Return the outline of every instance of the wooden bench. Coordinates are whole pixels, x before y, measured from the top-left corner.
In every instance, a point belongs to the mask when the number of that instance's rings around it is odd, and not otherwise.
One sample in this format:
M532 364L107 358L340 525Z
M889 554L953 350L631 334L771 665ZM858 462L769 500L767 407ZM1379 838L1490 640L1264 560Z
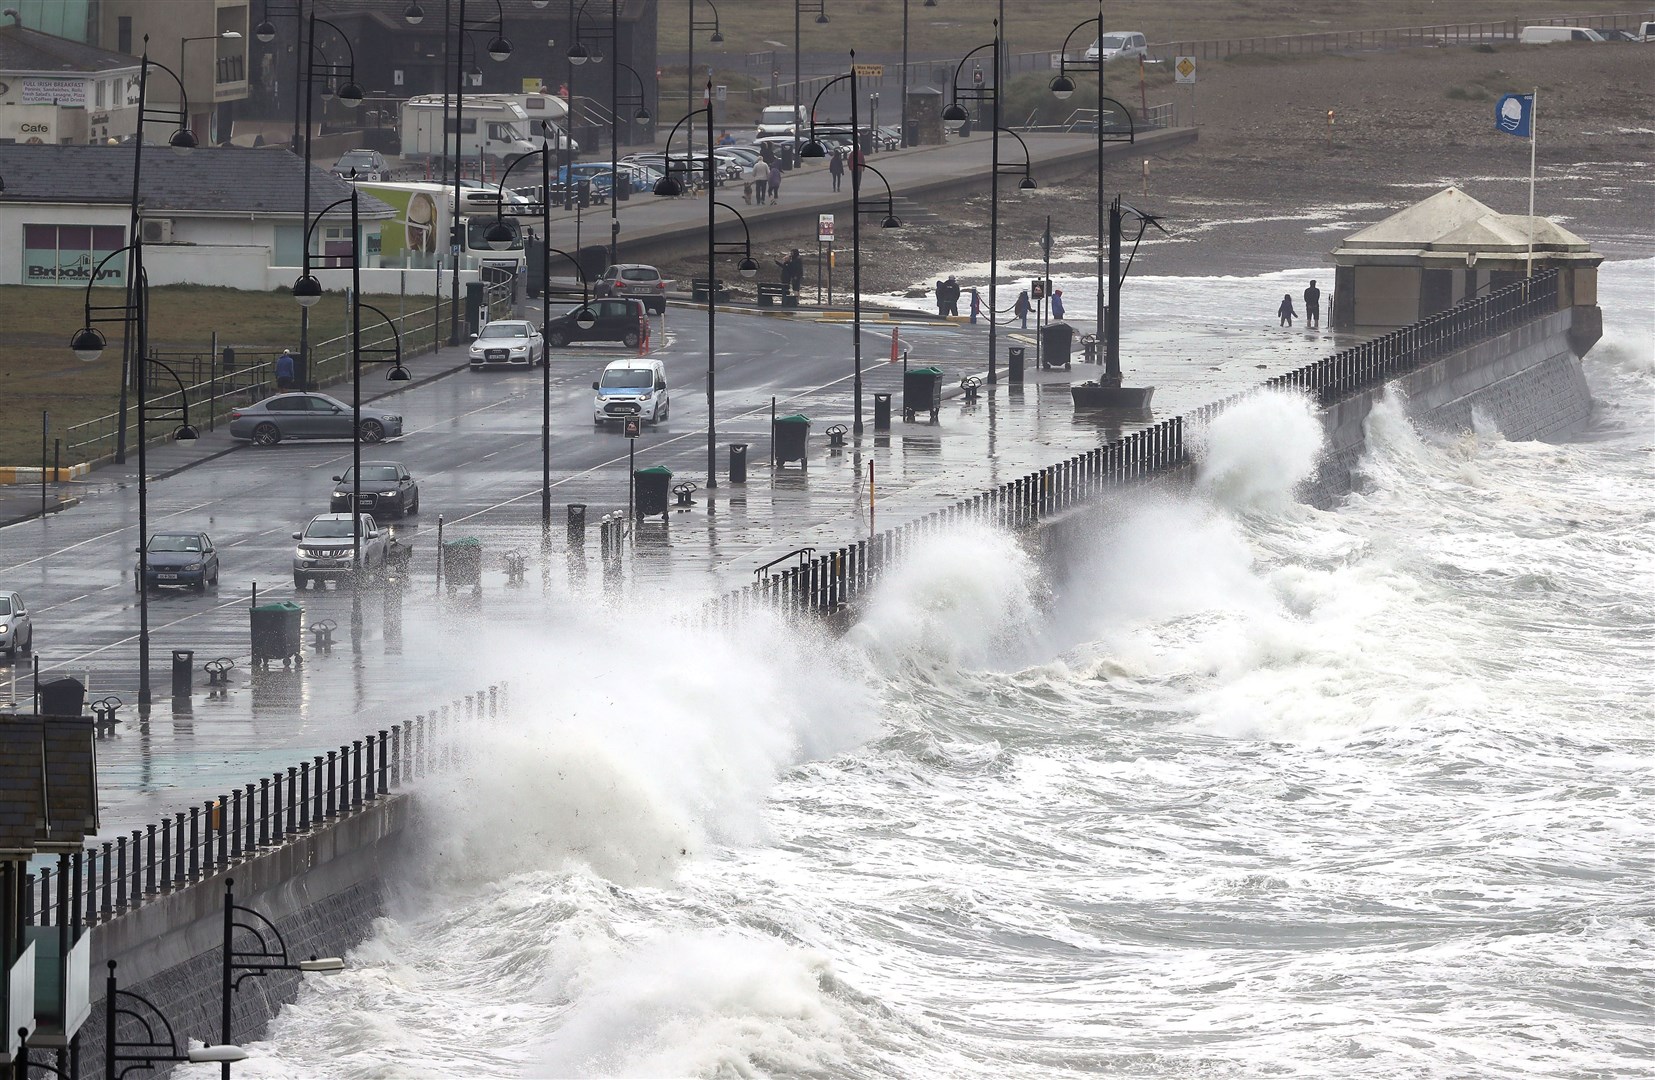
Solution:
M787 304L788 296L786 288L782 283L762 282L757 285L757 304L762 307L785 306L797 306Z
M692 302L707 302L710 282L705 278L692 278ZM716 282L716 289L715 302L726 302L731 298L728 286L719 278Z

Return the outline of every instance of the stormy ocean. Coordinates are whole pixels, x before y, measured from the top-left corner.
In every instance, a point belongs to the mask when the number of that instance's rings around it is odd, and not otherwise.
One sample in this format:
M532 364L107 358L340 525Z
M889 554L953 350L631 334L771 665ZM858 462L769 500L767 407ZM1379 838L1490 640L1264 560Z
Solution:
M1260 395L1224 416L1202 451L1198 490L1182 499L1144 495L1098 518L1091 557L1044 573L1009 536L978 529L943 538L887 582L856 629L836 640L762 624L728 637L671 627L645 613L558 613L511 643L475 643L475 672L513 681L514 725L479 737L466 774L429 781L417 799L416 856L390 884L392 907L341 975L309 984L235 1076L311 1078L496 1077L1620 1077L1653 1075L1655 711L1651 672L1655 551L1655 258L1604 265L1605 336L1583 363L1597 404L1590 428L1565 443L1507 442L1492 426L1452 438L1416 432L1394 400L1373 417L1364 492L1325 512L1292 501L1293 484L1314 468L1319 433L1302 399ZM1076 315L1091 303L1080 279L1063 283Z

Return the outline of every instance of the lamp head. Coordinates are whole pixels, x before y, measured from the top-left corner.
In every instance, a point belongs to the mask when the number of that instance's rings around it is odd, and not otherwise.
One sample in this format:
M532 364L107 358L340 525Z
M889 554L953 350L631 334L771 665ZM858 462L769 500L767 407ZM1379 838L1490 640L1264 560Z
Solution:
M425 13L418 3L412 3L405 9L404 16L405 21L410 25L418 25L422 23L425 17Z
M253 32L256 39L263 43L268 43L276 38L276 30L272 23L266 20L259 23L255 28Z
M186 1057L190 1063L231 1063L245 1060L248 1055L241 1047L232 1045L212 1045L188 1050Z
M336 93L336 89L334 85L333 80L330 78L325 80L319 91L320 96L324 102L332 100Z
M85 362L94 362L99 358L106 345L106 340L103 334L95 328L89 326L81 329L71 338L71 348L77 358Z
M945 127L951 131L957 131L962 128L969 118L968 111L956 100L943 110L941 116Z
M549 0L531 0L532 6L537 9L543 9L548 6Z
M636 111L633 118L635 123L644 124L648 123L653 118L646 107L640 105ZM3 186L0 186L0 193L3 193Z
M197 429L186 423L176 428L173 433L173 437L174 441L183 442L191 442L196 441L199 437Z
M578 41L569 48L566 55L570 63L577 66L584 65L590 57L590 53L584 45Z
M752 279L757 275L759 268L758 263L749 256L743 259L738 265L738 272L743 278Z
M718 44L722 44L725 40L719 29L716 26L713 32L709 39L710 43Z
M349 81L340 88L338 95L340 102L350 108L355 108L361 104L364 96L363 88L353 81Z
M900 219L888 210L886 217L881 221L881 227L887 229L903 227Z
M933 7L937 6L937 0L924 0L923 6L928 7Z
M315 304L320 298L322 294L322 288L318 279L313 275L306 273L296 280L291 290L294 298L301 306L307 308Z
M220 39L233 40L239 40L242 36L240 32L236 30L226 30L219 35Z
M801 158L821 159L827 156L826 148L822 142L813 138L801 146L799 153Z
M198 145L195 135L186 128L180 128L173 133L169 140L169 145L176 153L184 154Z
M1065 74L1060 74L1051 80L1050 86L1051 91L1058 100L1066 100L1075 92L1076 86L1074 80Z
M825 11L819 11L815 20L818 25L825 25L830 21Z
M509 58L512 52L512 45L502 37L497 37L488 45L488 53L495 62L502 62Z
M487 228L484 235L485 242L494 250L505 250L510 246L514 238L512 230L504 225L503 221L498 220Z
M1036 181L1030 176L1026 174L1019 182L1018 189L1024 191L1036 189L1038 185Z
M401 365L400 358L387 374L387 380L394 382L406 382L411 380L411 375L409 371ZM300 963L301 970L312 970L305 967L303 962Z
M668 173L655 183L653 193L658 196L669 197L675 197L682 194L682 188L678 181Z
M576 325L583 330L589 330L595 325L596 319L595 313L590 306L584 306L576 315Z

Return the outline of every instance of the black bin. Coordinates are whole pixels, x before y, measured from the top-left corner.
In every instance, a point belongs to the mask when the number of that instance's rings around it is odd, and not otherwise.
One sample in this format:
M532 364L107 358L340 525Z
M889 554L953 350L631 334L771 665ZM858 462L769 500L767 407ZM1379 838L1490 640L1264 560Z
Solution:
M1075 331L1071 325L1063 321L1054 321L1041 328L1040 335L1042 349L1041 364L1042 368L1055 368L1059 366L1068 369L1071 365L1071 354Z
M266 663L270 660L287 660L300 654L303 610L299 605L288 601L281 601L250 608L252 660L256 663Z
M748 443L732 443L729 449L729 479L731 483L745 483L747 476L747 457Z
M892 396L889 392L874 393L874 431L889 431L891 426L891 400Z
M193 650L172 650L172 695L176 698L189 698L193 689Z
M1016 384L1023 382L1025 366L1025 346L1011 346L1008 350L1008 382Z
M63 676L40 683L38 688L39 700L39 714L44 716L79 717L83 715L85 688L81 681Z
M655 466L636 470L633 474L634 484L634 513L640 518L658 514L665 517L668 513L672 471L664 466Z
M629 201L632 191L630 174L622 173L614 178L613 189L613 197L620 201Z
M480 333L485 305L485 284L480 281L471 281L466 283L466 293L464 303L464 313L467 335L473 335Z
M583 546L585 531L587 505L583 503L571 503L566 506L567 514L566 536L568 547L575 548Z
M906 126L905 133L905 145L911 147L919 145L920 133L920 123L916 120L910 120Z
M781 464L794 460L804 463L807 458L807 442L811 421L800 413L775 419L773 430L773 439L775 462Z
M936 421L940 408L943 371L934 367L909 368L904 374L903 389L903 416L905 420L914 420L919 413L928 413L931 420Z
M446 584L451 588L462 586L480 586L482 558L482 545L476 537L463 537L450 541L445 541L442 546L443 577Z

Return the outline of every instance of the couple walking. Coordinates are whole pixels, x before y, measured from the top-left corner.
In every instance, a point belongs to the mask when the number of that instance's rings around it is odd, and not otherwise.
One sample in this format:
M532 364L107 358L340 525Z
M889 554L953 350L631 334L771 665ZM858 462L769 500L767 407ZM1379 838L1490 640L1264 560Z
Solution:
M1317 287L1315 280L1311 280L1303 295L1307 328L1319 328L1321 291ZM1294 309L1292 296L1289 292L1284 297L1277 311L1281 326L1291 326L1293 319L1298 315Z

